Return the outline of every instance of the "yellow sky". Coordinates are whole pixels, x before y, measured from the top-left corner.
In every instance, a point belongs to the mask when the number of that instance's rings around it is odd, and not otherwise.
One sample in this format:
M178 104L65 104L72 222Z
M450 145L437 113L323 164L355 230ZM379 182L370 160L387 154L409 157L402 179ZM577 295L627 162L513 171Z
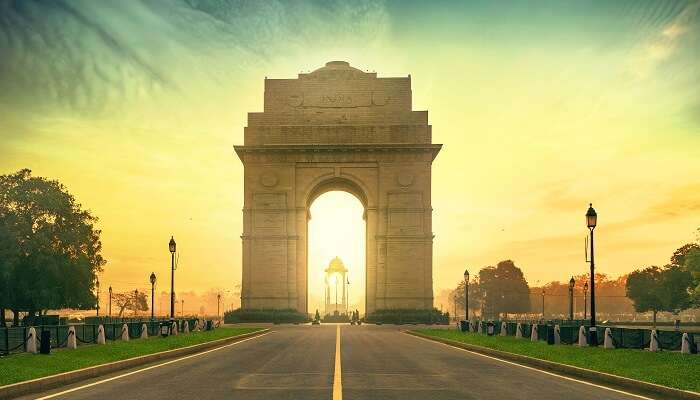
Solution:
M584 214L590 201L599 213L597 260L600 271L615 276L644 265L665 263L674 249L693 239L700 222L700 100L698 3L693 1L666 7L663 18L650 19L655 12L642 4L599 11L592 6L546 7L539 11L514 7L509 15L487 5L427 8L425 4L372 3L362 6L305 4L292 10L282 3L261 3L246 11L169 9L167 13L136 3L107 9L88 2L75 7L104 32L97 34L73 17L35 10L48 26L69 27L73 40L60 43L37 42L17 24L4 30L25 40L0 41L0 56L7 60L0 71L0 174L28 167L36 174L61 180L83 205L99 217L107 266L101 280L119 290L147 288L150 271L166 280L169 269L168 239L174 234L180 250L178 289L198 292L231 287L240 282L241 250L242 167L231 146L242 143L247 112L262 111L264 76L286 78L340 59L385 77L412 75L414 110L428 110L434 142L445 144L433 166L434 292L455 285L466 266L474 271L510 257L531 281L563 280L587 270L583 257ZM349 218L342 248L335 242L310 247L310 267L319 268L339 252L352 269L364 260L356 232L364 232L362 219ZM352 216L359 204L348 195L335 204ZM328 237L327 225L319 227L319 237ZM323 204L313 214L323 215Z

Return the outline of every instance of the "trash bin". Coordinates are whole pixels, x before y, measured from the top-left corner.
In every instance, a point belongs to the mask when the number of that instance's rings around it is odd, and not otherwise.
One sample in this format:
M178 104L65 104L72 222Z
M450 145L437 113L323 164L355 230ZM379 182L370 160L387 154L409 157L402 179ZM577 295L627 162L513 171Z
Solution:
M51 334L50 330L42 330L41 332L40 347L40 353L43 354L50 354L51 348Z
M459 323L459 330L462 332L468 332L469 330L469 325L468 321L464 320L461 320Z
M207 320L206 323L206 330L208 331L213 330L213 321L211 320Z

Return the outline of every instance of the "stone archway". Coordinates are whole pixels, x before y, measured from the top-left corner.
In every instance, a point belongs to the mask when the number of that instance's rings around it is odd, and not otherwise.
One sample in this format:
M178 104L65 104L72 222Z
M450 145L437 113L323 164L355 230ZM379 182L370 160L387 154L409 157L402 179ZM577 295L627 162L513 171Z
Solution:
M388 308L432 309L432 248L431 167L442 145L431 144L431 128L427 120L427 111L412 111L410 77L394 78L377 78L376 73L366 73L351 67L346 62L334 61L313 72L299 75L297 79L265 79L264 113L250 113L244 133L244 145L234 147L244 166L244 181L242 291L242 308L290 308L307 313L307 247L309 207L315 198L329 190L342 190L355 195L365 207L366 237L366 312Z

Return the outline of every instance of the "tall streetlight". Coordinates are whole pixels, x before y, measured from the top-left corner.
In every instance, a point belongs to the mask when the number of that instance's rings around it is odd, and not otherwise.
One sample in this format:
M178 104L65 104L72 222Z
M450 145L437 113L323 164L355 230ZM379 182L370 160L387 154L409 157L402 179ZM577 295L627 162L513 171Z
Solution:
M588 286L588 282L585 282L583 287L584 299L584 315L583 320L587 319L587 298Z
M169 250L171 254L171 292L170 317L171 321L174 320L175 314L175 302L174 281L175 261L176 243L172 235L169 244Z
M111 317L112 307L112 297L113 291L111 285L110 285L108 290L109 294L109 310L108 308L109 313L109 317Z
M136 317L138 314L138 291L136 288L134 291L135 298L134 296L134 313Z
M99 277L96 277L96 287L97 297L96 312L96 316L99 317L100 305L100 286Z
M590 231L590 280L591 300L590 335L589 342L591 346L597 346L597 333L595 309L595 285L594 242L594 230L597 224L597 213L590 202L586 215L587 226Z
M541 291L542 299L542 319L544 322L545 316L545 295L546 293L544 288L542 288L542 293Z
M181 299L181 318L185 317L184 316L184 299Z
M155 319L154 318L154 286L156 282L156 276L154 272L152 272L150 276L151 289L152 294L151 299L152 299L151 303L151 320Z
M457 293L455 290L454 299L454 317L455 321L458 321L457 314Z
M465 291L465 321L469 321L468 315L469 299L468 295L469 287L469 273L467 269L466 268L464 273Z
M220 319L220 307L221 293L218 293L217 296L217 319Z
M569 318L572 322L574 318L573 315L574 311L573 304L573 297L575 282L574 278L572 277L569 282Z

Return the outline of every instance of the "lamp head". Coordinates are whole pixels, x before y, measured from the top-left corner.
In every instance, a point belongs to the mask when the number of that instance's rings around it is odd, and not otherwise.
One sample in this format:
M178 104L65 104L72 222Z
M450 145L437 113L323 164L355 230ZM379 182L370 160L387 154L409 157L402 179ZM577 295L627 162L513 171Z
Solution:
M150 276L150 282L153 286L155 284L156 280L156 276L154 272L152 272Z
M572 289L573 289L575 285L575 281L573 277L572 277L569 282L569 288Z
M595 210L592 206L592 203L590 203L586 215L587 227L592 230L596 227L597 223L597 214Z
M465 269L464 274L464 278L467 282L469 279L469 271L466 269Z
M171 236L171 238L169 242L169 250L171 253L175 253L176 251L176 243L173 236Z
M583 287L584 291L587 291L588 289L588 282L585 282Z

